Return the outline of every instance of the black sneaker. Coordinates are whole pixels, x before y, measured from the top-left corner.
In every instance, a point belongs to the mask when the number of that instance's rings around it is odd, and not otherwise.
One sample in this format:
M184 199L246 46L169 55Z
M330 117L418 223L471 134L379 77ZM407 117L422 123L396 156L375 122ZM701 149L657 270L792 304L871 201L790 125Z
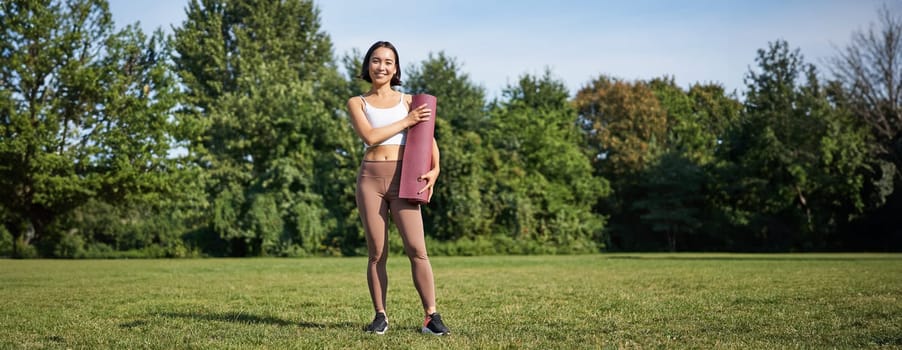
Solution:
M374 320L370 324L365 327L365 331L368 333L374 333L380 335L384 334L388 329L388 324L387 319L385 313L380 313L375 314Z
M450 331L442 322L440 314L434 312L433 314L426 316L421 332L424 334L429 334L441 336L442 335L449 335Z

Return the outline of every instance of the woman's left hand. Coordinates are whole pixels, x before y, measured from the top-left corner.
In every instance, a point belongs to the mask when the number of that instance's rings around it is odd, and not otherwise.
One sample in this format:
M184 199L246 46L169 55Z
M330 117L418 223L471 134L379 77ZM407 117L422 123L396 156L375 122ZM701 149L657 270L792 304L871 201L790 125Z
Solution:
M418 178L418 180L423 180L427 182L426 186L421 189L418 194L422 193L425 191L430 190L428 200L431 200L432 195L435 191L431 191L439 174L439 168L434 168L429 171Z

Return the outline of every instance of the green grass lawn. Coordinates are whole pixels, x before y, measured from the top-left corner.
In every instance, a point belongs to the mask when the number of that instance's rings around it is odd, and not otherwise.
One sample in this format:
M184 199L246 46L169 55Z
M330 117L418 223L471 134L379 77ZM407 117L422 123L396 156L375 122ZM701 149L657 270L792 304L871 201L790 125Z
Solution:
M385 336L366 334L360 330L373 317L364 276L366 258L142 260L0 260L0 348L270 348L430 348L902 348L902 255L860 254L743 255L739 254L609 254L581 256L433 257L439 308L453 333L449 338L417 334L423 316L405 256L389 259L388 314L391 328Z

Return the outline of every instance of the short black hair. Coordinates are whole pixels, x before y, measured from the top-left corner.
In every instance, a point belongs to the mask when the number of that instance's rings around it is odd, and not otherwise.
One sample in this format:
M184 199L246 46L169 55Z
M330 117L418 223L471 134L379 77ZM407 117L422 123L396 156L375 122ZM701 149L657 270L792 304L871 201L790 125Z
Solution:
M374 51L379 48L388 48L392 50L395 56L396 73L391 79L390 86L398 86L402 84L401 79L401 66L399 60L398 50L388 41L376 41L368 50L364 58L362 65L360 77L366 81L372 83L369 73L368 66Z

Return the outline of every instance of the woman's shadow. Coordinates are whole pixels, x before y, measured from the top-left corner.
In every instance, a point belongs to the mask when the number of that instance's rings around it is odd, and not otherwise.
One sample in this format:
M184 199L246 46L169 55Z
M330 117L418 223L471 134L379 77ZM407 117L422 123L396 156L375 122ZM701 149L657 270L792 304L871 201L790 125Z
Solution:
M239 312L211 313L189 312L163 312L155 315L171 318L185 318L206 321L231 322L249 324L266 324L282 326L292 326L304 328L331 329L354 328L360 325L350 322L325 323L301 321L295 321L269 316L263 316ZM125 328L131 328L129 325L135 322L132 322L120 325Z

